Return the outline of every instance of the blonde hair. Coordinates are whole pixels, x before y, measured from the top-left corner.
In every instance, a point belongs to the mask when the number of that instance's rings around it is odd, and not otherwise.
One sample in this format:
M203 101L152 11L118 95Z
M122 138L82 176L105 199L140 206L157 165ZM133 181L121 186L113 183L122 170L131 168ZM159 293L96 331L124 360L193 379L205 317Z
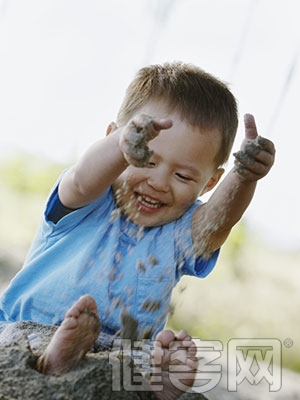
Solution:
M181 117L193 126L209 129L217 128L221 134L221 145L218 153L216 157L216 163L221 166L228 160L235 137L238 123L237 106L235 98L225 83L198 67L193 65L179 62L161 64L159 65L151 65L140 69L133 80L128 87L117 117L117 122L119 126L125 125L138 111L144 104L150 101L163 101L170 109L179 113Z

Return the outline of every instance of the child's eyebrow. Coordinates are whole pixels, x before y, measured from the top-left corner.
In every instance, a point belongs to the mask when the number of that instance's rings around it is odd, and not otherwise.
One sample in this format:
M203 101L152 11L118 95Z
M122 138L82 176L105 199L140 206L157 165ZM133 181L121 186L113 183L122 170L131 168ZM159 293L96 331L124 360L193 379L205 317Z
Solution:
M179 160L176 160L173 165L172 168L186 171L190 172L193 176L197 177L197 178L201 176L201 171L196 167L188 162L184 162ZM154 159L160 161L164 158L156 152L154 152L153 156L152 154L152 159Z
M190 164L186 163L177 163L176 162L175 167L182 170L189 171L192 175L197 176L197 177L201 175L201 173L199 169Z

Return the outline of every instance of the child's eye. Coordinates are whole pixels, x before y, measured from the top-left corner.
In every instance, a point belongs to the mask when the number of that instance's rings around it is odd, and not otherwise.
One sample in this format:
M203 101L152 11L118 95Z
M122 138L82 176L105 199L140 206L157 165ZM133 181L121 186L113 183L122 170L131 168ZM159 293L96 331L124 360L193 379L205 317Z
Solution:
M150 160L147 166L150 167L154 167L156 165L155 162L151 161Z
M190 177L183 175L179 173L176 173L176 176L182 180L186 181L190 181L192 179Z

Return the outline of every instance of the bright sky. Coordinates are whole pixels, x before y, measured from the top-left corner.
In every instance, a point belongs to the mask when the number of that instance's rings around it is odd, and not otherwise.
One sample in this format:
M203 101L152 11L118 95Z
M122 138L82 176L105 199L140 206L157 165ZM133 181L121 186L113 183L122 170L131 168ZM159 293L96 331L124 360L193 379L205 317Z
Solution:
M239 147L243 134L242 117L247 111L255 115L260 134L271 138L277 146L277 161L271 172L258 186L257 192L245 218L265 239L285 248L300 248L300 224L298 179L296 179L296 163L299 158L300 136L298 125L300 98L300 30L299 26L300 0L111 0L107 1L93 0L0 0L0 157L18 150L25 150L56 160L70 162L75 159L96 139L103 136L108 123L114 120L126 88L138 68L146 64L177 60L194 63L228 82L239 103L241 121L235 147Z

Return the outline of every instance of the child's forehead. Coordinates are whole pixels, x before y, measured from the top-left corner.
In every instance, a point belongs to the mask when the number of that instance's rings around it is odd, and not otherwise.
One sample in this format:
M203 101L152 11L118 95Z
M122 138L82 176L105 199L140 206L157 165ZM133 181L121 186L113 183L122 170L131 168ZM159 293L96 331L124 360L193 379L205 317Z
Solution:
M223 134L222 133L217 120L215 124L211 123L207 124L203 123L204 122L200 123L200 118L196 118L192 115L186 112L184 112L179 101L176 103L172 102L167 99L163 98L156 98L154 97L143 103L141 107L137 111L136 109L135 115L143 113L147 114L150 116L160 118L170 118L175 116L177 120L181 121L191 126L200 131L206 131L206 132L218 130L219 134Z
M167 99L161 98L151 98L150 100L144 103L141 107L136 113L136 115L141 114L145 114L150 116L154 118L170 118L173 123L173 127L180 125L182 135L185 135L187 131L192 130L195 134L199 133L200 137L195 137L195 139L201 141L201 137L209 138L216 146L219 150L221 146L223 133L218 124L210 124L209 126L196 124L194 121L191 121L188 115L184 115L179 106L173 105L169 103Z
M185 149L194 152L199 151L199 148L205 148L208 150L213 150L213 154L219 151L221 144L221 135L218 128L203 128L196 126L194 126L183 119L177 118L175 114L173 113L168 116L172 119L173 124L170 128L160 132L158 136L149 142L149 148L155 151L162 149L170 150L179 146L179 152L183 153Z
M193 126L188 115L185 115L180 108L179 104L171 104L165 99L151 99L143 104L137 111L135 115L141 114L145 114L158 119L170 118L174 123L178 122L183 124L192 126L197 129L201 127L195 125Z
M159 98L154 98L150 99L141 106L139 110L137 110L137 113L143 112L147 112L148 111L152 117L158 117L163 114L167 117L170 113L177 113L177 109L176 107L172 107L167 100Z

